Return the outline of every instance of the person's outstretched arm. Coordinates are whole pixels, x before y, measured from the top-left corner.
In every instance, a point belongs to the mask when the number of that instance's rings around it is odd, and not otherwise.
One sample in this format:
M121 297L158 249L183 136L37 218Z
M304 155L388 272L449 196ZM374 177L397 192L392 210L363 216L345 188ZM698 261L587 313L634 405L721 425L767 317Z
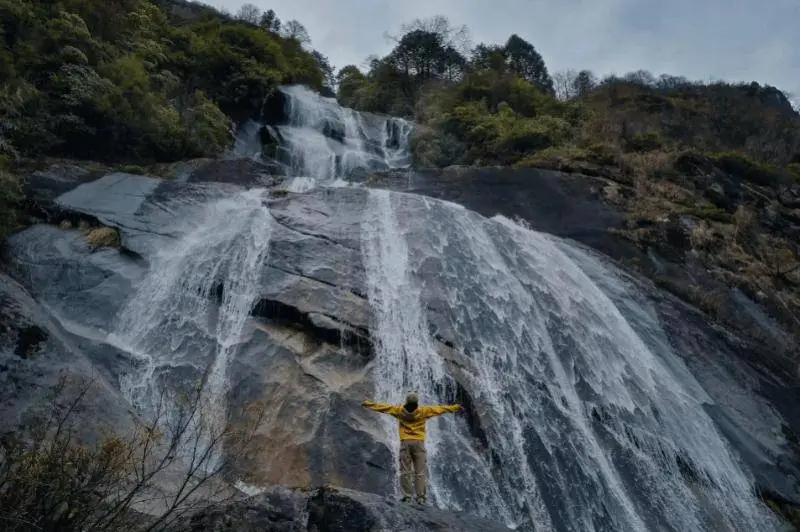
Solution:
M448 413L454 413L463 411L463 406L459 404L455 404L453 405L449 405L427 406L422 407L424 417L429 418Z
M395 416L399 414L402 408L401 406L393 405L386 403L378 403L368 400L362 402L362 406L369 409L377 412Z

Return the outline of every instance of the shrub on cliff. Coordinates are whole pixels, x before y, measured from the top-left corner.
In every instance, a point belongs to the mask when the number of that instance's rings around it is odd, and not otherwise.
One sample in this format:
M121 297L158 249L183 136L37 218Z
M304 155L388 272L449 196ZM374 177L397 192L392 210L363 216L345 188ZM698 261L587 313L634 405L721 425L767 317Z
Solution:
M137 420L132 434L109 433L94 443L81 442L79 409L84 399L92 390L92 381L62 378L52 392L49 404L26 431L0 437L0 522L5 531L42 530L78 531L83 530L164 530L179 517L214 500L226 499L224 483L217 482L220 473L228 467L229 459L214 460L225 445L225 456L233 456L246 452L263 417L263 409L257 405L248 405L239 425L214 429L205 415L200 392L182 396L169 410L167 398L162 396L149 420ZM141 504L156 510L155 515L136 514Z

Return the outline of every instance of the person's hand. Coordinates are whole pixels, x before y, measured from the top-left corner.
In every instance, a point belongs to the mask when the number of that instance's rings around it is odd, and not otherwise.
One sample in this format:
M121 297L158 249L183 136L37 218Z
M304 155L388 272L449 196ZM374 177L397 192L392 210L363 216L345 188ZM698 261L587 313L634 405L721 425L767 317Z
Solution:
M464 413L465 411L465 409L463 405L459 404L456 412L459 413Z

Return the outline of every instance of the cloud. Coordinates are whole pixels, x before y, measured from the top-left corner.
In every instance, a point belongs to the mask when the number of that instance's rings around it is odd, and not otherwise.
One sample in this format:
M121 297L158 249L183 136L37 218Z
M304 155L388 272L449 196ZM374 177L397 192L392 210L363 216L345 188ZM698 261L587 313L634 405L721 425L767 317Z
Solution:
M503 42L514 32L532 43L540 51L551 71L587 68L600 75L645 69L657 74L668 73L699 80L756 81L773 85L800 98L800 41L796 26L800 16L800 0L669 0L431 0L251 0L261 9L273 9L282 20L297 19L308 28L313 46L329 57L334 66L359 65L371 54L385 55L392 47L384 38L385 31L397 31L402 23L414 18L443 14L454 24L469 26L474 42ZM235 13L243 2L236 0L205 0L210 4Z

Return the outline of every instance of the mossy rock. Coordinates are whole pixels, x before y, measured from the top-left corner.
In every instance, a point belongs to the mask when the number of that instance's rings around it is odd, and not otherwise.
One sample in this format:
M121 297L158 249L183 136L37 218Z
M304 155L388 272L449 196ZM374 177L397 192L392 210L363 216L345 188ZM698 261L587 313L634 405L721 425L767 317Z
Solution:
M788 165L787 170L792 180L796 183L800 183L800 163L793 163Z
M743 154L735 152L727 152L723 153L715 154L712 158L722 170L756 184L769 187L773 187L780 183L781 178L779 169L773 165L759 163L752 160Z
M615 165L617 161L618 148L612 145L604 143L595 143L586 148L587 160L596 164L603 165Z
M107 247L119 249L121 244L120 239L120 235L116 229L108 227L100 227L89 230L86 236L86 242L93 250L103 247Z
M125 165L119 168L121 172L138 175L145 175L148 173L146 169L139 165Z
M733 215L730 213L716 206L703 205L687 208L682 210L682 214L695 216L702 219L720 222L723 223L731 223L733 219Z

